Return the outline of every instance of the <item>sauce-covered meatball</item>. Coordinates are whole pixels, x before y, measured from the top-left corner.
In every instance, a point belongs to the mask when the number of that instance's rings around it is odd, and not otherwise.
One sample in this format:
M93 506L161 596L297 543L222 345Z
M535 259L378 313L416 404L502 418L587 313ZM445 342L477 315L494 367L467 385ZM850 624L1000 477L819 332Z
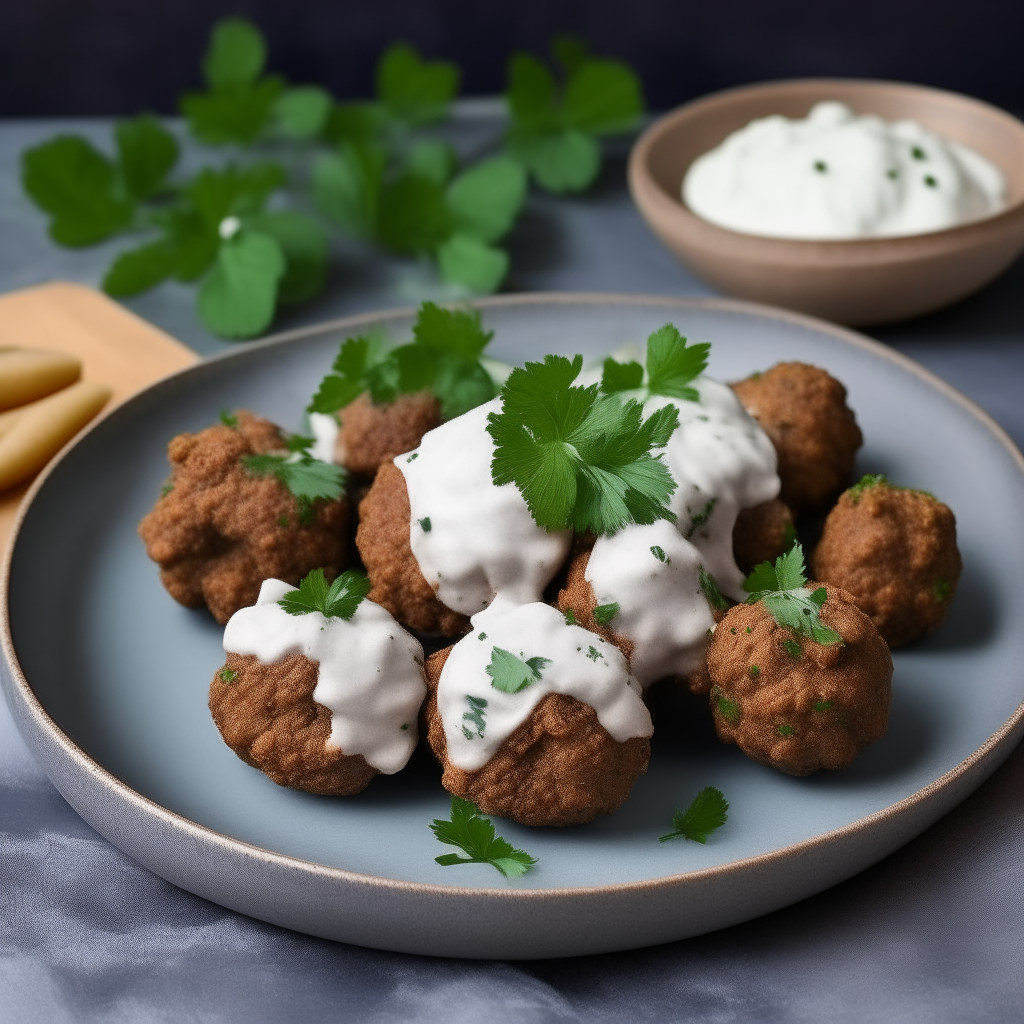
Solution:
M395 458L418 447L424 434L441 424L441 404L435 396L427 391L399 396L389 403L376 405L365 392L337 413L340 425L335 447L335 460L356 475L373 477L381 465L389 463Z
M781 481L780 499L796 512L824 509L852 480L854 457L863 440L853 412L846 406L846 388L825 371L809 364L792 362L778 364L769 370L733 384L733 388L743 405L770 437L778 454L778 471Z
M844 493L828 517L813 556L815 577L849 591L858 607L869 616L890 647L899 647L915 640L941 625L953 597L963 567L956 540L956 521L951 510L929 493L893 486L882 476L868 476Z

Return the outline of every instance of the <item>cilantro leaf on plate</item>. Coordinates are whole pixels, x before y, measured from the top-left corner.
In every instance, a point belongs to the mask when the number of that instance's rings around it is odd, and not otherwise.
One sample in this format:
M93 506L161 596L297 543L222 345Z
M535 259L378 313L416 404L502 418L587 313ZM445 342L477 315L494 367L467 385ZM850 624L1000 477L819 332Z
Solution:
M699 402L699 392L691 385L706 369L710 347L708 343L689 344L674 325L666 324L648 337L646 352L646 396L658 395ZM619 363L609 357L604 362L601 390L608 394L634 390L643 386L644 374L643 370L637 362Z
M677 487L666 466L650 450L664 446L679 421L675 406L666 406L642 422L642 408L638 402L621 403L617 396L600 396L596 385L586 388L573 385L582 368L582 355L571 361L563 356L547 355L542 363L529 363L512 371L502 390L502 412L489 414L487 428L497 446L492 460L492 479L497 486L514 482L523 495L536 522L550 530L572 528L579 532L612 533L629 523L651 524L658 519L675 519L666 502Z
M820 621L820 611L828 597L824 586L812 591L805 587L806 582L804 554L801 544L795 543L787 552L777 558L774 564L766 562L756 566L744 582L744 588L749 594L748 603L762 602L777 623L808 639L823 645L843 643L843 637Z
M673 831L659 838L659 842L667 842L675 839L682 838L702 844L706 844L708 837L726 822L729 805L721 791L714 787L707 787L700 791L685 811L679 808L675 810L673 817Z
M496 837L494 828L489 818L481 816L475 803L453 796L451 803L450 820L433 819L430 827L437 839L444 844L457 847L467 855L462 857L455 853L442 855L435 858L436 862L443 866L466 863L481 863L493 865L504 877L514 879L520 877L537 863L537 859L522 850L516 848L500 837Z
M491 685L496 689L509 694L517 693L541 678L543 669L550 663L550 659L537 656L524 661L505 649L493 646L491 660L486 670L492 681Z
M315 502L319 500L333 501L341 497L347 475L342 467L315 459L307 453L314 439L291 435L285 442L290 454L265 453L242 457L241 462L248 473L256 477L275 476L298 501L300 523L307 524L312 518Z
M341 574L328 586L322 568L313 569L302 579L297 590L288 592L277 603L292 616L318 612L327 618L336 617L349 621L370 590L371 586L366 574L355 570L347 570Z

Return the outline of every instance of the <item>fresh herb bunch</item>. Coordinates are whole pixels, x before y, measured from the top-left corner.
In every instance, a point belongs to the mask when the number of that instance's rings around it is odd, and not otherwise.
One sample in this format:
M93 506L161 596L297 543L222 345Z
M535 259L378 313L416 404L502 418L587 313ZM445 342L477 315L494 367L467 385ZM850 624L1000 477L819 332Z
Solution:
M468 856L462 857L454 853L442 855L435 858L436 862L443 866L470 863L490 864L506 877L514 879L520 877L537 863L537 859L522 850L515 848L504 839L495 836L495 831L490 819L481 816L477 807L470 801L452 796L450 820L433 819L430 828L441 843L460 848Z
M597 385L586 387L573 385L582 368L582 355L570 360L563 356L547 355L542 363L527 363L511 372L502 390L502 412L489 414L487 428L497 446L492 460L492 477L495 484L516 483L537 523L551 530L571 528L579 532L611 534L629 523L649 524L659 519L675 520L666 503L677 486L666 466L651 450L665 446L679 422L676 407L668 405L642 421L642 405L634 400L623 404L617 395L599 395Z
M492 378L479 359L494 333L482 329L479 311L444 309L431 302L424 302L413 325L413 342L388 350L368 337L349 338L343 342L330 372L323 379L307 411L328 414L339 411L365 391L375 403L389 403L402 394L430 391L440 400L444 419L453 418L493 398L498 390Z
M285 594L277 603L290 615L301 615L317 612L327 618L337 617L347 621L351 619L362 601L370 591L371 586L366 574L355 570L348 570L337 576L329 586L322 568L317 568L308 573L301 581L298 588Z
M714 787L707 787L700 791L685 811L679 808L675 810L673 818L673 831L659 838L660 843L682 838L705 845L709 836L726 822L729 805L721 791Z
M690 344L670 322L653 333L647 339L645 367L636 361L620 363L609 357L604 361L600 390L609 394L631 392L644 399L656 395L698 402L700 393L691 384L706 370L710 343Z
M315 515L315 503L319 500L333 501L340 498L344 489L346 474L342 467L313 458L309 453L309 449L315 443L315 439L298 435L292 435L285 439L289 455L267 453L245 456L241 460L242 465L249 474L256 477L275 476L299 502L299 523L307 526Z
M599 156L594 137L628 123L640 93L631 72L617 62L591 59L577 44L557 44L568 78L564 98L551 93L548 115L522 115L521 88L513 82L509 95L515 121L507 151L460 168L454 150L442 141L416 136L419 129L445 119L459 86L459 68L446 61L424 61L410 45L396 42L378 60L374 101L337 103L327 90L315 85L290 86L282 76L265 73L267 46L258 28L243 18L228 18L214 24L202 66L206 89L184 93L179 102L190 134L205 146L231 146L231 157L184 180L172 177L179 155L179 140L149 115L122 122L115 127L116 154L110 157L79 136L59 136L23 153L24 190L50 218L50 235L59 245L89 246L123 233L136 244L119 254L103 279L103 288L118 299L137 295L168 279L198 283L197 313L207 329L225 338L249 338L265 332L281 304L306 302L325 288L329 227L374 243L391 252L434 259L442 279L478 293L497 290L509 270L509 253L498 244L513 227L525 200L528 168L546 188L556 179L539 167L572 165L571 152L582 147L595 174Z
M777 558L774 564L766 561L755 567L744 583L744 588L749 594L748 603L762 603L779 625L789 628L796 634L823 645L843 643L842 636L824 624L820 618L820 612L827 599L827 592L823 586L812 591L806 588L805 561L802 546L796 542L787 552ZM793 641L789 641L796 649L795 657L799 655L799 646Z
M515 53L509 61L506 97L512 121L507 138L508 151L523 163L540 186L553 193L581 192L595 180L602 164L599 137L628 131L634 128L645 108L639 78L624 62L594 57L580 39L560 35L551 42L552 55L562 77L561 85L544 61L529 53Z

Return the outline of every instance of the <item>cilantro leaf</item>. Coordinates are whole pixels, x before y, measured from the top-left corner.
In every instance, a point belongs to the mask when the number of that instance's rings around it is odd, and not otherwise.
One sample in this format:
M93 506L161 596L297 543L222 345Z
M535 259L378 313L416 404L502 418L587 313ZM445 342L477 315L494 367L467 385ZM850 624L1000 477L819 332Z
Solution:
M744 583L744 588L749 594L748 603L762 602L778 624L790 629L795 633L823 645L843 643L843 637L820 621L820 611L827 599L827 591L822 587L812 591L803 586L807 582L802 545L796 542L790 550L777 558L774 564L766 562L755 567Z
M175 249L165 241L161 240L138 248L120 253L115 259L102 281L102 288L108 294L117 298L134 296L153 287L170 276L175 266Z
M119 165L126 189L135 200L146 200L161 190L169 173L176 163L179 155L179 146L175 137L169 132L152 116L142 116L118 123L115 129Z
M286 262L280 244L268 234L255 231L243 231L221 244L216 264L199 291L197 306L200 318L211 331L223 337L234 338L253 337L263 332L272 320L276 306L278 282L286 270Z
M474 738L483 738L486 725L486 710L488 703L487 699L467 694L466 701L470 709L462 715L462 721L468 721L473 728L462 725L462 731L468 741Z
M333 103L330 92L314 85L286 89L277 96L273 105L273 115L277 133L287 138L298 140L309 140L317 138L322 134L330 115Z
M709 343L689 344L674 325L666 324L648 337L646 353L646 391L648 396L657 395L699 402L699 392L690 384L706 369L710 347ZM601 385L602 392L612 393L639 388L643 383L643 371L636 362L621 364L608 357L604 364Z
M386 156L382 148L372 142L344 142L337 152L319 157L312 166L312 192L314 203L320 211L354 237L369 238L375 235Z
M345 471L339 466L312 458L306 449L313 443L312 439L293 435L285 440L290 451L289 455L266 453L242 457L241 462L248 473L254 476L275 476L298 501L300 523L307 524L313 515L316 500L332 501L341 498L346 478Z
M440 186L445 186L454 174L458 160L456 152L449 144L436 140L419 140L410 149L406 164L407 169L423 177L430 179Z
M564 114L566 122L572 127L592 134L603 135L627 131L635 125L644 108L644 102L638 77L623 61L592 58L581 54L570 71L564 98Z
M388 48L378 62L376 73L376 92L381 103L392 117L411 126L424 124L443 119L447 113L448 105L458 91L460 74L457 65L443 61L423 61L416 49L407 43L396 43Z
M341 573L328 587L322 567L313 570L302 579L297 590L286 593L277 603L290 615L300 615L318 612L326 618L337 617L349 621L372 587L366 575L353 569Z
M463 285L475 293L488 293L496 291L509 272L509 255L505 250L488 244L471 235L455 233L439 246L436 253L441 278L446 281Z
M525 662L504 648L493 646L490 664L485 670L491 678L493 687L503 692L511 694L517 693L541 678L543 669L550 663L550 659L539 657L532 657Z
M675 519L666 503L677 486L663 463L649 451L664 446L679 420L675 406L666 406L641 423L642 409L638 402L621 403L616 396L599 396L596 385L587 388L572 385L582 369L582 357L547 356L543 363L530 363L511 372L502 391L502 413L489 415L487 428L497 446L491 463L494 484L516 483L536 521L550 530L572 528L579 532L612 533L630 522L649 524L659 519Z
M478 360L492 338L494 331L483 331L479 310L446 309L430 301L422 303L412 332L417 343L439 353L447 353L471 360Z
M714 787L707 787L700 791L685 811L677 808L673 816L673 831L659 838L660 843L682 838L705 845L709 836L727 821L729 805L721 791Z
M595 179L600 169L601 157L600 147L593 137L575 129L565 129L556 133L539 134L530 131L512 130L508 139L510 155L521 161L543 188L555 194L584 191Z
M324 377L308 408L308 412L333 413L345 407L362 393L371 388L370 369L374 362L371 352L371 340L364 337L347 339L343 342L329 374Z
M322 291L326 280L328 248L326 232L318 223L305 214L295 211L276 210L252 215L245 220L245 226L273 238L279 245L285 260L285 271L278 283L277 294L278 301L284 303L296 303L309 300Z
M701 590L712 609L720 611L727 611L732 604L722 595L714 577L701 565L699 569L699 578Z
M376 239L387 249L395 253L413 255L432 252L449 236L451 225L443 188L431 179L407 170L395 180L385 180L381 188L380 200L377 212Z
M261 32L246 18L224 18L216 23L211 32L209 47L203 63L204 76L212 89L225 89L250 85L256 80L264 68L266 56L266 47Z
M524 202L527 184L525 171L520 163L506 156L502 156L481 162L461 173L448 187L446 199L456 230L487 243L498 241L510 230Z
M470 801L452 796L450 820L433 819L430 828L441 843L460 848L467 856L462 858L457 854L445 854L435 858L437 863L446 866L463 863L484 863L492 865L506 878L519 878L537 863L537 859L522 850L515 848L504 839L495 836L495 831L490 819L481 816L477 807Z
M49 232L54 241L69 247L87 246L102 241L130 223L134 205L118 190L113 163L84 139L76 136L59 136L24 152L22 159L22 180L24 189L39 207L51 215Z
M620 609L620 605L616 602L612 602L607 604L596 606L593 610L593 616L596 623L600 625L606 625L610 623L618 613Z
M619 363L610 357L604 360L601 384L601 390L607 393L615 393L639 389L642 385L644 369L640 363L633 361L626 363Z

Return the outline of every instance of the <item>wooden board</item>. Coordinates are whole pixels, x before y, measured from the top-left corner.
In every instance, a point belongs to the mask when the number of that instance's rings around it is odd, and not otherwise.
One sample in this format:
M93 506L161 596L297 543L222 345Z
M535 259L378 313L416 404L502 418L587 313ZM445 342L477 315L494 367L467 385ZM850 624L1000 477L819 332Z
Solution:
M53 282L0 296L0 346L36 347L61 350L77 356L83 363L82 378L105 384L114 391L101 416L150 383L197 361L198 354L97 291L75 283ZM4 549L19 504L28 487L27 483L0 495L0 552Z

